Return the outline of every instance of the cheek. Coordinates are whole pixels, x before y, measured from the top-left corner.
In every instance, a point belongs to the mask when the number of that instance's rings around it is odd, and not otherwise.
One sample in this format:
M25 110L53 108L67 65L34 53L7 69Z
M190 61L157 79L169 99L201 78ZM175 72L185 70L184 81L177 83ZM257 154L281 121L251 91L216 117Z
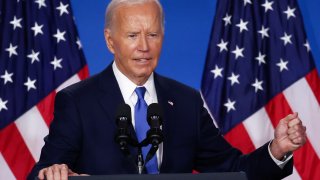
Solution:
M123 42L118 44L117 49L116 49L120 57L126 58L130 58L134 52L136 48L136 47L135 43L129 42L125 42L125 41Z

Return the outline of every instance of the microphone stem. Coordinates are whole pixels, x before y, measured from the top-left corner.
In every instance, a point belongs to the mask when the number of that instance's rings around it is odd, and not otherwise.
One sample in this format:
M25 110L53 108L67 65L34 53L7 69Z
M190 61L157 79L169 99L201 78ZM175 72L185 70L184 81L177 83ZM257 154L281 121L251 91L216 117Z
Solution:
M138 160L137 158L138 162L138 173L141 174L142 174L144 165L142 151L140 145L138 148Z

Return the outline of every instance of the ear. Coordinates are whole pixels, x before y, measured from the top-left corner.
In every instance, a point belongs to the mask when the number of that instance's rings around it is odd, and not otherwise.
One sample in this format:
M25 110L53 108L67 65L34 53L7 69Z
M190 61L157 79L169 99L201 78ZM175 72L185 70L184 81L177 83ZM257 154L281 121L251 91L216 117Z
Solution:
M104 35L107 46L109 50L113 55L114 53L114 44L111 34L111 30L107 28L104 30Z

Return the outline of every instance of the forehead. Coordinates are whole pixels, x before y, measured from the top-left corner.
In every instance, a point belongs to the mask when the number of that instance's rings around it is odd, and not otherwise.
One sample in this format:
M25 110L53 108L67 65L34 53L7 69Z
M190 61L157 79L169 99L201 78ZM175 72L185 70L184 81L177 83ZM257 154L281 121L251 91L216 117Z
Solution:
M142 4L124 5L119 7L115 9L114 18L114 22L116 26L119 26L123 28L123 26L146 26L155 28L159 28L156 26L161 26L160 10L157 4L156 3L151 1L152 2L147 2Z

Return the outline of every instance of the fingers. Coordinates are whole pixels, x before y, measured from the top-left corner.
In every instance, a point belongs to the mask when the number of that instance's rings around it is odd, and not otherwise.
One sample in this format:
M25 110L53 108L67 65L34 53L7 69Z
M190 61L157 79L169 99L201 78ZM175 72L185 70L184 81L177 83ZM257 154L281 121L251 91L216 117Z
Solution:
M293 144L301 146L304 144L305 144L307 138L306 137L306 128L307 127L303 126L302 122L299 118L295 118L290 121L289 120L288 126L289 128L287 132L289 138Z
M63 164L62 163L61 176L61 180L67 180L68 178L68 169L67 165Z
M46 168L43 169L39 171L38 176L39 180L44 180L45 175L44 175L46 170L48 169Z
M59 180L62 178L60 178L62 175L61 170L62 166L61 168L60 165L55 164L52 169L53 169L53 176L54 180Z
M291 119L288 124L289 128L300 124L301 126L302 124L302 123L300 119L298 118L293 118L295 119Z
M69 168L68 175L69 176L77 176L80 175L74 172L70 169Z
M45 171L45 173L46 171L45 176L47 180L52 180L53 178L53 172L52 167L47 167L49 168Z
M45 179L50 180L67 180L68 178L68 166L64 164L55 164L51 166L43 169L39 171L38 178L41 180Z
M287 115L284 119L281 119L285 122L288 123L289 121L298 117L298 113L296 111L295 113Z

